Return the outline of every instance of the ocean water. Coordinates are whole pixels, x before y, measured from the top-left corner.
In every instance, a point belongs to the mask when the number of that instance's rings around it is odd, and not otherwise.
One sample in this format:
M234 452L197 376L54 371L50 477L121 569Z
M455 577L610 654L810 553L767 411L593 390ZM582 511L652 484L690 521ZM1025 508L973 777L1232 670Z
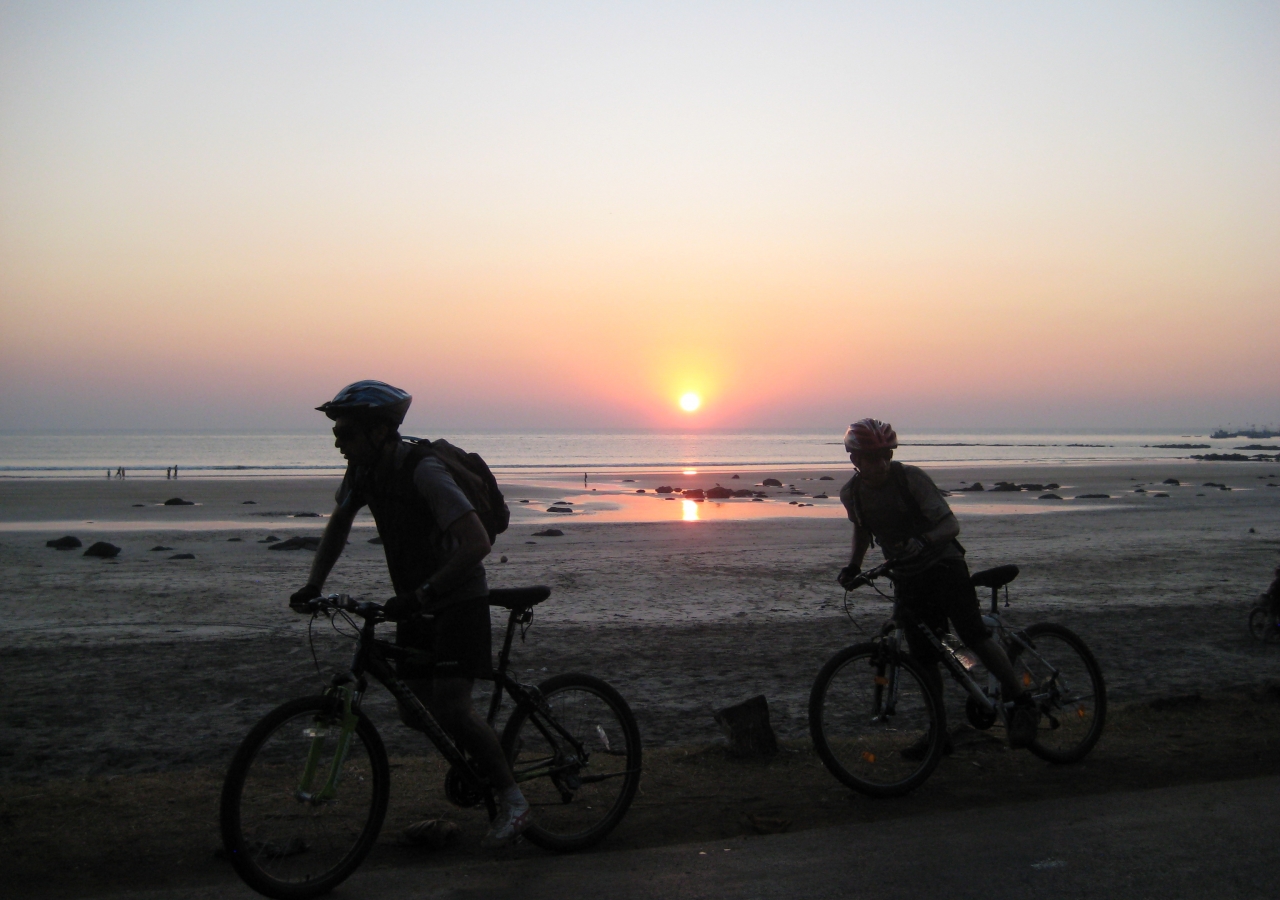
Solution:
M0 434L0 478L102 478L122 467L130 477L165 477L167 467L178 465L181 476L240 478L338 474L345 466L327 431L309 434L205 434L59 435ZM789 434L561 434L476 433L446 435L451 442L482 455L499 476L539 472L663 471L678 468L757 469L772 467L844 467L848 464L839 433ZM1212 439L1203 435L999 434L902 435L897 458L911 463L990 465L1076 464L1185 458L1193 453L1230 451L1249 442L1242 439ZM1164 445L1194 444L1211 449L1189 449Z

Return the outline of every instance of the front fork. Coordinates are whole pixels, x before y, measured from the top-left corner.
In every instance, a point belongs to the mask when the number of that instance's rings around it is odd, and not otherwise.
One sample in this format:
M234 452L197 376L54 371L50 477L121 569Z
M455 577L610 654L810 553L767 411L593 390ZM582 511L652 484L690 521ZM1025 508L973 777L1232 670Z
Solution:
M341 704L337 741L324 781L318 790L313 791L312 786L320 769L326 743L331 735L335 723L318 719L308 728L304 730L304 736L310 737L310 745L303 773L295 796L299 801L317 805L334 800L344 764L349 750L351 739L359 720L358 710L360 697L353 681L330 688L329 696Z

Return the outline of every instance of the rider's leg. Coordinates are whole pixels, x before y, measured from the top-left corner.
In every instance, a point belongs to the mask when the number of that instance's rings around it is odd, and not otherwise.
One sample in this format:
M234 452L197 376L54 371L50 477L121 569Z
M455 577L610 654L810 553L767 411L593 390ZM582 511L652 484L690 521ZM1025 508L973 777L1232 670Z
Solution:
M459 677L435 678L432 683L431 710L445 728L481 764L498 789L505 790L515 786L515 781L496 734L486 721L472 706L473 679Z

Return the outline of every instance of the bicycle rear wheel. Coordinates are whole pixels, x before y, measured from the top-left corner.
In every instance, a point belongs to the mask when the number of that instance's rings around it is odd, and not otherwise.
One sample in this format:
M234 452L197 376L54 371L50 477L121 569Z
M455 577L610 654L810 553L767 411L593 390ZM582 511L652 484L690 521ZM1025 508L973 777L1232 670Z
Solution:
M524 835L532 842L547 849L565 851L584 849L604 838L623 818L638 789L641 772L641 747L638 726L625 700L609 684L586 674L564 674L549 679L538 686L546 705L537 709L521 704L512 715L503 731L502 744L520 788L532 806L533 823Z
M1028 749L1040 758L1057 763L1077 762L1089 753L1102 733L1106 712L1106 691L1100 668L1084 642L1075 633L1060 625L1044 623L1030 626L1021 635L1031 646L1030 651L1014 641L1009 655L1017 677L1034 698L1042 715L1036 738Z
M817 676L809 700L809 726L814 748L830 772L848 787L873 797L899 796L921 785L941 760L944 742L942 702L930 691L915 660L890 653L873 643L850 646L830 659Z
M339 701L326 696L295 699L268 714L250 731L232 760L221 795L220 824L224 847L236 871L249 886L268 897L296 900L326 893L349 876L373 847L385 816L389 792L389 768L384 747L372 723L362 713L335 776L331 776L342 729L343 711Z

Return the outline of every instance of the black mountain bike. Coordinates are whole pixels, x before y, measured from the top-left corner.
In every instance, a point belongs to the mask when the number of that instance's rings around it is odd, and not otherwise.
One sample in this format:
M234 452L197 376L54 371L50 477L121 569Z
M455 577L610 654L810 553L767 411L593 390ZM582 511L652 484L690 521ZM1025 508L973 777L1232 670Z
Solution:
M830 772L846 786L873 797L902 796L924 782L941 760L945 741L943 700L929 689L919 663L906 652L901 624L890 619L873 641L844 648L827 662L817 676L809 699L809 727L815 750ZM1003 644L1016 673L1041 712L1041 722L1030 752L1048 761L1065 764L1082 760L1098 741L1105 723L1106 695L1101 669L1082 639L1062 625L1043 623L1019 629L1006 622L997 609L997 591L1018 576L1018 566L1007 565L972 574L973 585L991 588L991 611L982 618ZM967 694L966 718L975 728L986 730L1007 719L1008 709L1000 697L1000 682L983 668L976 654L918 622L914 624L940 653L944 667ZM891 574L888 562L858 575L854 588Z
M495 791L487 779L393 671L393 660L423 660L425 653L375 638L376 625L385 620L382 605L334 593L307 604L314 616L340 617L353 628L354 652L349 671L336 673L324 694L289 701L264 717L248 734L233 757L221 794L220 823L224 847L236 870L248 885L271 898L307 898L327 892L351 875L374 846L387 811L390 783L388 757L378 732L361 707L370 675L416 716L418 726L451 765L443 785L448 799L459 807L486 807L491 820L496 813ZM622 819L636 794L641 774L641 745L637 723L625 700L606 682L585 674L557 675L536 686L519 684L507 673L513 634L531 623L533 607L550 596L549 587L490 590L489 603L510 611L487 718L492 727L506 694L515 704L500 738L516 779L533 809L533 823L524 835L537 846L562 851L585 849L605 837Z

